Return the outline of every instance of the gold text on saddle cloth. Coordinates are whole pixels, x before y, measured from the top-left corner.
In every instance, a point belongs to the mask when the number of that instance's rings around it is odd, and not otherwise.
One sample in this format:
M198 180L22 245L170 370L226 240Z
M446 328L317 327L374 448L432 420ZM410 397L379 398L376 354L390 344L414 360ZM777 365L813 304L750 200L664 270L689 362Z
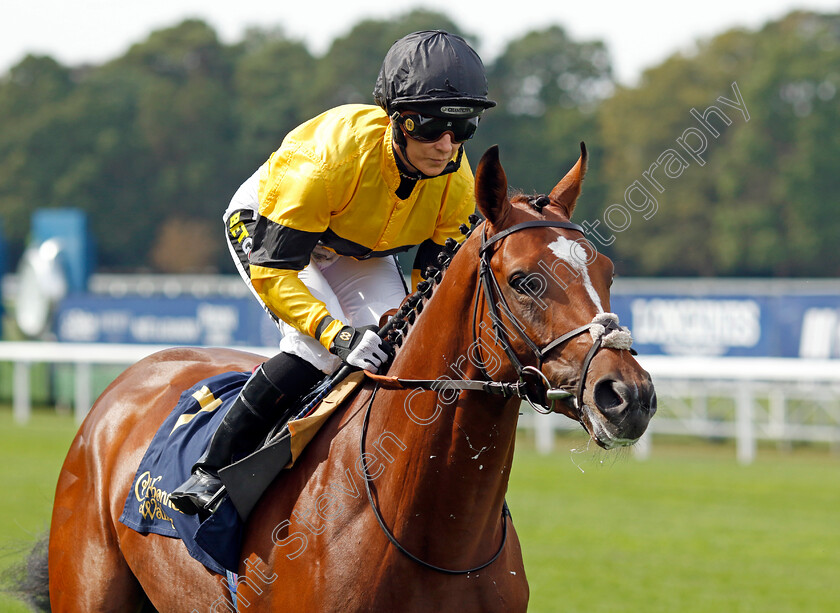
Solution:
M135 483L134 490L136 500L140 503L139 508L139 512L142 517L146 519L158 519L169 522L174 530L174 524L168 513L172 511L179 512L170 501L170 493L160 489L156 485L162 478L162 474L152 478L150 471L147 471L139 475Z

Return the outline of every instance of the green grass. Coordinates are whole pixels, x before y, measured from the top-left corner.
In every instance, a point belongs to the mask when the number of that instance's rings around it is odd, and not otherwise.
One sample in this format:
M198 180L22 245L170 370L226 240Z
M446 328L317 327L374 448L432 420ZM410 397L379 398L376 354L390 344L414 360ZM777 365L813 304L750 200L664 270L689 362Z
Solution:
M0 411L0 483L4 493L0 497L0 584L6 583L1 580L7 576L7 569L27 553L38 536L48 529L56 481L65 456L77 428L71 415L58 415L53 411L35 411L29 424L25 426L14 424L9 407L3 407ZM17 613L28 610L21 604L0 592L0 613Z
M522 444L518 450L508 499L521 539L532 595L530 612L698 612L823 612L840 610L840 521L840 457L801 450L787 456L765 448L754 465L739 466L731 445L654 443L652 458L644 462L599 451L541 457ZM560 441L568 449L586 444L579 438Z
M527 437L519 443L508 500L522 544L531 591L531 612L733 613L824 612L838 610L840 583L840 459L823 449L803 448L784 455L771 448L761 448L755 464L738 466L733 445L654 440L652 458L640 463L628 452L568 451L586 445L582 434L559 437L555 455L537 456ZM76 427L70 417L37 411L27 427L16 426L7 408L0 410L0 478L5 494L0 499L0 574L20 557L48 524L55 482ZM25 611L24 607L0 594L0 613Z

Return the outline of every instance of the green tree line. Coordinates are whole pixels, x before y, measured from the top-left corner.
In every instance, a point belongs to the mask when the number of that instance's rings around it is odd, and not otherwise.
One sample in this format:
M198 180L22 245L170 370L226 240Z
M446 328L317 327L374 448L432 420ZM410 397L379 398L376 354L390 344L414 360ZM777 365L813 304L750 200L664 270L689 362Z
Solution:
M576 41L558 24L513 39L487 66L492 97L500 104L485 115L480 131L466 148L473 168L486 147L498 143L511 185L527 193L547 192L577 158L580 141L586 141L591 164L576 218L592 229L592 243L615 259L618 273L627 276L832 276L840 273L840 251L833 246L840 233L840 216L834 211L840 191L840 15L796 12L756 30L734 29L700 42L692 54L677 54L645 72L637 85L622 88L614 82L609 51L602 41ZM14 261L24 249L32 210L45 207L75 207L86 211L96 239L99 270L232 271L221 233L220 216L235 189L278 147L286 131L334 104L368 102L382 58L394 40L415 29L440 28L459 33L481 48L478 40L441 12L413 11L391 20L363 20L319 57L281 29L251 30L237 44L223 44L209 24L193 19L153 33L116 59L96 66L69 67L43 56L27 56L0 79L0 220Z

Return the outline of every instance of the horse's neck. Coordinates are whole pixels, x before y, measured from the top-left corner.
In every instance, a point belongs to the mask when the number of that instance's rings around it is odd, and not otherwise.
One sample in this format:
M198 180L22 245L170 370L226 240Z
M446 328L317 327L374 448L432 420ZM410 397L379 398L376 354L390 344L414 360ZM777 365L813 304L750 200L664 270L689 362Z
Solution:
M445 386L445 381L463 378L482 379L470 345L474 343L471 318L476 279L468 270L450 270L411 330L389 374L405 378L442 380L443 387L439 392L414 390L406 395L396 394L400 399L397 406L390 405L381 426L399 437L407 449L400 454L406 459L399 472L399 491L395 492L403 507L403 515L410 515L412 527L425 520L433 524L437 534L448 526L452 527L454 537L463 545L465 530L484 543L499 528L499 518L511 468L518 410L515 402L478 392L461 393ZM436 539L445 542L445 533ZM485 546L477 541L475 548Z

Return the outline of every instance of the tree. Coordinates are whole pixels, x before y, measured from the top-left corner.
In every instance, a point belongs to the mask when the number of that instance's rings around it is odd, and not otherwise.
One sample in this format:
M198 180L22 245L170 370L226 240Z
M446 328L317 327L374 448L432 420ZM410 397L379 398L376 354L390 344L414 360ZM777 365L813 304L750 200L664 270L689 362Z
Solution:
M612 89L611 63L603 42L577 42L570 39L561 27L552 26L542 30L530 32L508 44L502 53L488 68L490 96L499 106L486 112L474 143L469 144L470 151L482 152L492 144L499 144L503 162L512 185L526 193L548 192L577 159L581 140L587 142L590 158L590 167L577 216L582 216L602 201L604 188L599 178L601 153L595 109L604 95Z
M840 253L836 248L836 239L840 234L840 217L836 214L840 188L840 116L837 112L840 86L840 16L796 12L779 21L769 24L753 35L754 59L750 73L744 83L744 97L754 101L749 128L745 126L733 135L732 147L722 153L722 170L718 181L721 200L721 218L726 209L753 211L753 219L740 219L735 223L717 223L721 233L715 244L731 241L740 248L730 249L720 267L728 272L782 276L834 276L840 274Z
M51 201L51 187L56 174L61 172L62 157L55 154L57 148L66 152L66 145L55 138L62 135L61 130L56 130L56 116L76 87L70 71L49 57L28 55L0 81L0 214L10 232L9 243L13 255L22 252L28 229L28 220L32 209Z
M218 224L219 216L239 179L230 163L235 151L236 126L233 115L233 52L220 43L214 31L202 21L188 20L175 27L152 33L147 40L134 46L122 57L102 67L96 82L110 83L115 90L122 84L133 113L122 132L122 137L134 151L135 157L126 161L128 168L120 169L121 189L131 193L119 207L129 219L141 213L144 220L139 227L126 227L109 223L107 228L101 228L106 239L102 244L103 260L121 266L154 262L163 271L181 269L181 263L150 255L149 245L166 244L167 226L188 217L200 222L212 219ZM134 256L124 252L126 245L136 243L138 234L142 237L142 247ZM221 256L223 250L217 237L207 237ZM191 249L191 244L185 240L183 250ZM107 200L99 200L100 205L108 206ZM108 184L110 175L100 178Z
M700 44L692 56L677 55L645 73L639 87L619 89L602 107L600 115L604 145L608 153L607 175L612 203L626 205L624 192L639 180L658 201L658 209L650 219L633 211L630 227L615 238L614 250L626 273L641 275L750 275L763 276L832 275L840 272L840 257L832 246L840 226L831 209L840 184L835 170L838 159L838 122L836 94L840 81L836 71L840 56L838 16L796 12L757 31L731 30ZM707 147L697 160L680 148L678 140L690 129L700 130L706 137ZM686 167L667 180L654 165L669 150L682 154ZM690 113L704 114L713 105L723 112L728 122L716 113L708 116L712 131ZM738 89L745 107L743 112L719 101L736 99ZM661 192L643 177L652 170L659 173Z
M154 262L166 271L165 259L150 257L149 247L165 229L169 219L217 220L240 175L228 176L235 132L232 109L232 51L220 44L214 32L203 22L187 21L177 26L154 33L145 41L132 47L124 56L102 66L72 73L48 59L28 58L14 70L0 89L0 105L10 113L5 120L12 123L0 138L0 178L5 179L0 194L4 215L17 213L17 223L28 223L28 211L37 207L75 206L88 211L104 268L138 267ZM221 254L220 241L214 238L211 242ZM21 249L23 232L13 246Z
M510 115L540 116L553 108L593 108L612 91L613 83L610 58L605 45L602 41L582 42L573 41L560 26L552 26L542 30L530 32L521 38L509 43L502 55L493 63L489 77L501 108Z
M315 104L312 89L312 76L316 70L317 63L303 44L288 39L279 31L264 31L252 30L247 33L234 69L235 109L238 131L234 165L242 171L242 180L277 149L286 133L302 122L309 118Z
M67 97L74 88L74 84L71 71L48 56L27 55L22 61L10 69L9 73L0 82L0 120L6 122L11 120L16 122L31 116L38 112L41 108L59 103Z
M835 210L840 181L840 114L836 113L840 76L840 16L795 12L758 30L734 29L698 43L695 52L674 56L647 71L638 87L614 87L607 48L599 41L574 41L557 25L533 31L510 43L488 67L490 96L500 104L484 114L479 132L466 146L473 166L486 148L498 143L511 185L531 193L548 191L578 157L578 141L587 141L591 164L575 219L593 225L612 243L595 245L616 260L619 273L627 275L835 275L840 273L840 251L834 249L840 226ZM206 270L208 264L231 270L221 237L220 215L236 188L274 151L290 128L334 105L353 102L369 103L382 58L395 40L419 29L442 29L465 35L445 14L417 10L388 21L364 20L336 39L324 57L316 58L280 30L251 30L240 44L226 46L206 23L192 20L152 33L121 57L100 66L68 68L47 57L28 56L0 79L0 212L14 261L22 251L32 209L73 205L88 211L104 269ZM692 155L679 141L698 137L691 130L706 136L703 150ZM743 100L743 110L721 102L721 98Z

